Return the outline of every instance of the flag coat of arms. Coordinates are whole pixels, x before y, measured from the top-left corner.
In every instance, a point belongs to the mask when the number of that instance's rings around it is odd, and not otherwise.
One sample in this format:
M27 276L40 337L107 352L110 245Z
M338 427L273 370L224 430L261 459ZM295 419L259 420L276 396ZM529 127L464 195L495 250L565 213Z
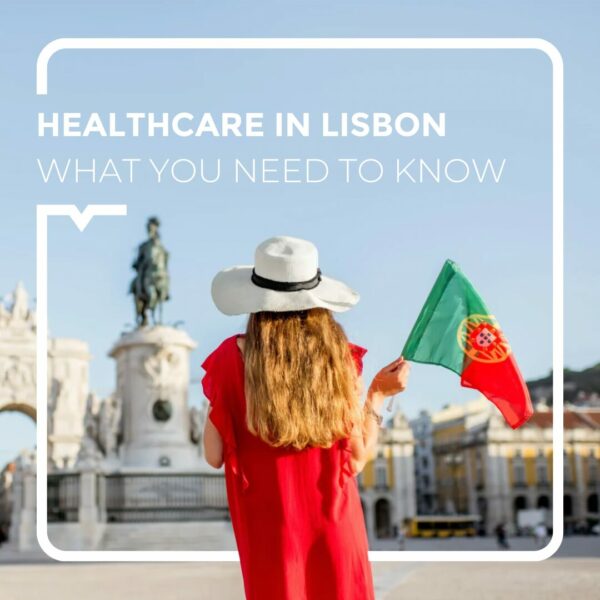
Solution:
M404 358L415 362L439 365L447 368L461 376L461 386L478 390L495 405L512 428L517 428L527 421L533 412L530 396L509 344L504 335L496 318L490 314L484 302L460 269L453 261L447 259L420 313L403 350Z

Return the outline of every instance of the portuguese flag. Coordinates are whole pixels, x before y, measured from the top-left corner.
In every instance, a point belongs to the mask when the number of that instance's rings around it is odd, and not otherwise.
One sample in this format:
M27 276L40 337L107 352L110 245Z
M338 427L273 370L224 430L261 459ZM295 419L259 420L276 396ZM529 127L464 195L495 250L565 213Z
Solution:
M413 327L402 353L405 358L415 362L440 365L460 375L462 386L476 389L494 403L512 428L517 428L527 421L533 412L529 393L509 345L502 332L498 323L472 285L454 262L447 259Z

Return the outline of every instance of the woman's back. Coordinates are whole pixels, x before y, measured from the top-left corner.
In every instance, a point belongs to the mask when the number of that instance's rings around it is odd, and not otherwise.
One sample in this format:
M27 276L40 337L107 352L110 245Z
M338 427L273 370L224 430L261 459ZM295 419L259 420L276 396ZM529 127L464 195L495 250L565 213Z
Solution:
M237 335L226 339L202 364L207 373L203 379L204 392L211 404L210 418L222 437L227 488L232 522L237 541L247 597L263 600L271 598L280 600L372 598L371 570L367 557L367 540L359 494L350 464L349 438L340 438L330 447L308 447L297 449L290 446L273 446L250 431L246 422L245 372L244 357L238 342L242 336ZM359 373L362 369L362 357L366 350L349 343L350 352Z

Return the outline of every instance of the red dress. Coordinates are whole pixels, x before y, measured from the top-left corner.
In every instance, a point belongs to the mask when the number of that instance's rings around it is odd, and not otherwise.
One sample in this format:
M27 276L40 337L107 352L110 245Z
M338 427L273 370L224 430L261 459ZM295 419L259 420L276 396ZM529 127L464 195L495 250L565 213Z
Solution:
M330 448L307 448L300 451L287 448L274 448L249 432L245 424L244 363L235 335L225 340L206 359L202 365L206 372L202 380L204 393L211 404L210 418L223 439L226 486L232 523L239 553L246 596L248 600L372 600L374 596L371 568L368 559L368 543L357 485L350 468L350 447L347 439L338 441ZM350 343L352 355L360 373L365 349Z

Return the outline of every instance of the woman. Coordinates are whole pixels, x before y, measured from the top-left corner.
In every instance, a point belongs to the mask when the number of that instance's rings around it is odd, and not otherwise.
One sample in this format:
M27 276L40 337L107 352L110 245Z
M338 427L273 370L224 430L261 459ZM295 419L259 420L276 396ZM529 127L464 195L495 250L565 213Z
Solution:
M317 251L312 243L291 237L276 237L259 244L255 254L255 265L230 268L220 272L213 281L212 294L216 306L227 315L250 313L246 334L229 337L204 361L203 389L210 403L203 441L206 461L216 469L225 464L227 495L248 600L371 600L374 596L365 526L357 485L353 476L361 471L375 448L384 398L404 390L410 366L400 357L379 372L369 387L363 408L360 401L363 348L350 343L331 313L349 310L358 300L358 295L343 283L320 274Z

